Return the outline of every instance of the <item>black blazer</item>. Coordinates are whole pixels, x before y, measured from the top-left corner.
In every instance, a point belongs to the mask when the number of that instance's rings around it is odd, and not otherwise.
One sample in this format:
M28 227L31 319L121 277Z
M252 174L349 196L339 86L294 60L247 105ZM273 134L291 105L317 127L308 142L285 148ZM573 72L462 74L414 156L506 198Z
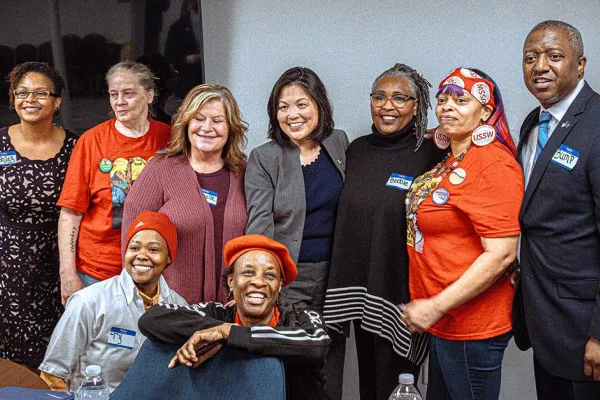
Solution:
M553 132L532 171L520 213L522 231L520 255L521 275L513 310L514 318L515 340L521 349L527 348L529 340L537 358L544 368L554 375L571 380L592 380L583 374L585 346L590 336L600 340L600 100L600 96L586 84ZM539 107L529 114L522 125L518 153L519 161L523 166L522 152L529 135L538 122ZM557 164L559 147L567 145L578 158L571 171Z

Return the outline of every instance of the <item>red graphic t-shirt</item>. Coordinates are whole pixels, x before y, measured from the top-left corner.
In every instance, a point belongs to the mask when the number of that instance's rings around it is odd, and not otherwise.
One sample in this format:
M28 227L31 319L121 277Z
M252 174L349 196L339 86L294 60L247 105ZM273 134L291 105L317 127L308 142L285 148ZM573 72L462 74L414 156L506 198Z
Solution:
M149 130L143 137L137 138L127 137L116 131L114 118L91 128L82 135L73 151L58 205L83 213L76 250L76 265L78 271L102 280L118 275L122 269L122 258L120 242L123 204L131 186L148 161L159 149L167 147L170 136L170 126L160 122L151 120Z

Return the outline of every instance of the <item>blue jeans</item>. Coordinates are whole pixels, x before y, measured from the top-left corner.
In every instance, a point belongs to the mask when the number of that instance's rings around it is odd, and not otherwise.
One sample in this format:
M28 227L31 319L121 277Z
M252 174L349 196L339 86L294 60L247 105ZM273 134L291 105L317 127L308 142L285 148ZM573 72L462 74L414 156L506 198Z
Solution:
M100 280L99 280L81 272L77 271L76 273L81 280L85 287L91 286L93 284L100 282Z
M427 388L427 400L496 400L499 396L501 384L501 369L504 352L512 335L512 331L489 339L479 340L459 341L447 340L431 335L429 343L429 380Z

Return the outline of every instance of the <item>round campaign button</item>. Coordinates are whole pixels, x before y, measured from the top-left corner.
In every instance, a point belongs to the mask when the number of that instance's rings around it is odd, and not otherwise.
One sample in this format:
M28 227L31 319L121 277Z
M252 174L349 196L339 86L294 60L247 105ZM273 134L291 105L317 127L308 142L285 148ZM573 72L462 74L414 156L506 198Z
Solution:
M111 160L107 158L104 158L100 161L99 166L100 171L104 172L105 173L110 172L112 168L112 162Z
M496 137L496 131L492 126L488 125L481 125L474 130L472 134L472 142L476 145L481 147L493 142Z
M466 172L463 168L459 168L452 171L449 178L451 184L455 185L459 185L460 184L465 180L466 176Z
M437 147L441 150L445 150L449 147L450 143L450 139L443 131L439 126L435 131L434 134L434 142Z
M447 189L443 188L438 188L433 192L432 197L433 202L437 205L443 205L447 203L449 199L449 193Z
M491 97L491 91L489 85L484 82L478 82L472 85L471 91L471 95L477 99L480 103L484 105L488 103Z
M465 68L461 68L460 71L463 76L470 78L477 78L481 79L481 76L473 71L469 69Z
M452 76L450 77L444 81L443 85L452 85L457 86L463 88L465 87L464 80L457 76Z

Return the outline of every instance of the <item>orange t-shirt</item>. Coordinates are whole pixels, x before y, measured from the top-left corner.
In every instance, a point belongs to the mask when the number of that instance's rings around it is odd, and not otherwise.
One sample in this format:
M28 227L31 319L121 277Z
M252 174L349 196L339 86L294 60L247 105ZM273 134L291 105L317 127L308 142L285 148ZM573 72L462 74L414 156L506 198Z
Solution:
M417 212L417 224L423 238L423 253L417 252L412 246L408 246L409 260L409 287L412 300L433 297L459 278L484 251L480 238L498 238L518 235L520 231L518 218L524 190L523 173L515 158L505 146L496 141L482 147L472 146L455 169L461 168L467 173L463 182L453 185L448 174L421 203ZM449 311L428 332L447 340L471 340L486 339L508 332L511 328L511 307L513 292L508 277L503 275L488 289L469 301ZM437 196L433 194L442 187Z
M121 240L121 224L124 200L131 186L150 158L160 149L166 147L170 138L170 126L151 119L149 131L141 138L129 138L118 132L115 127L115 118L96 126L85 132L78 141L72 153L58 205L83 213L80 227L76 253L76 262L77 270L100 280L104 280L120 274L122 269Z

